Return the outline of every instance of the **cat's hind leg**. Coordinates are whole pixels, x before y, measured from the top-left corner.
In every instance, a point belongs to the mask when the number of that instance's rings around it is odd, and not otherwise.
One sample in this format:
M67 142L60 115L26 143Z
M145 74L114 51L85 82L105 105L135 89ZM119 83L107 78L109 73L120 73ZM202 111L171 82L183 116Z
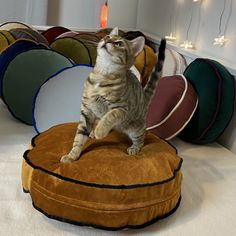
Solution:
M129 134L128 132L128 135L132 142L132 144L127 150L128 154L130 155L134 155L138 154L144 145L145 134L145 130L142 131L137 133L133 133Z

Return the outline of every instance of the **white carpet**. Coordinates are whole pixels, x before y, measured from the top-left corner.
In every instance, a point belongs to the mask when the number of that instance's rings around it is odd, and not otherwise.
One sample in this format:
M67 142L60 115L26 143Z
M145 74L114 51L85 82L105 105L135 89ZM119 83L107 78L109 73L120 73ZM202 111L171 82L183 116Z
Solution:
M196 146L185 143L177 139L172 142L179 148L179 155L184 158L183 170L184 178L181 205L174 215L151 226L140 230L130 230L114 232L104 231L86 227L75 226L49 219L37 211L33 208L29 194L23 194L21 184L21 168L22 154L26 150L31 139L35 134L33 127L28 126L14 120L0 100L0 236L66 236L79 235L83 236L96 235L150 235L173 236L220 236L224 235L231 236L236 235L236 156L226 149L216 143L205 146Z

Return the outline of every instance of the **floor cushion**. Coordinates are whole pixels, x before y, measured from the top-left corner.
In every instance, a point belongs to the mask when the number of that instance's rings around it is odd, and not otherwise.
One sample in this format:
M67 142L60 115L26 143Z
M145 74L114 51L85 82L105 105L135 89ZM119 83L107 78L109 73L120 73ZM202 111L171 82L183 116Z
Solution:
M24 23L20 22L6 22L0 25L0 30L6 30L8 31L12 29L19 28L30 28L30 26Z
M145 45L143 49L137 56L134 63L135 67L137 68L141 75L141 83L143 87L144 87L149 78L152 71L157 61L157 58L152 48L148 47L150 46Z
M21 39L16 41L5 49L0 55L0 98L2 95L2 83L3 77L9 63L20 53L31 49L38 48L45 48L45 45L43 45L39 44L34 41L25 39Z
M33 114L34 126L37 132L40 133L55 125L62 123L76 121L80 120L80 111L82 95L85 81L88 77L93 67L82 65L75 65L77 66L70 67L63 70L49 78L39 89L36 94L34 101L33 107Z
M22 183L24 191L30 193L34 207L48 217L54 219L78 225L85 225L110 230L114 230L126 228L138 228L146 226L172 214L178 208L181 197L181 184L182 178L181 169L182 159L177 155L174 147L150 133L146 134L145 145L138 155L128 156L126 149L131 144L126 136L113 132L105 138L101 140L95 140L89 139L86 143L80 159L72 163L60 163L61 156L67 153L71 148L78 123L66 123L54 127L44 132L32 139L32 149L28 150L24 153L24 158L22 168Z
M56 26L52 27L42 32L42 35L46 38L49 43L49 44L53 42L58 36L66 32L70 31L70 30L64 27L59 26Z
M71 60L60 54L54 51L44 48L45 49L37 48L22 52L15 57L8 65L3 77L2 84L2 94L4 101L12 115L19 120L27 124L32 125L33 121L32 116L33 100L37 90L48 78L60 70L66 67L70 67L74 64Z
M191 119L197 107L198 103L198 99L197 94L194 89L190 82L189 83L183 75L176 75L174 76L170 76L162 77L158 82L154 95L151 100L149 107L147 119L147 130L152 132L158 136L167 140L175 137L181 132Z
M59 38L53 41L50 45L51 48L56 51L72 59L75 63L80 64L85 64L92 65L92 60L88 49L83 42L74 38L69 37L65 37L63 38Z
M234 78L223 65L216 61L208 59L198 58L193 61L186 69L184 73L187 80L192 83L198 95L199 102L198 107L193 117L184 130L181 132L180 137L186 141L199 144L206 144L214 141L223 133L230 121L234 110L234 101L235 91Z

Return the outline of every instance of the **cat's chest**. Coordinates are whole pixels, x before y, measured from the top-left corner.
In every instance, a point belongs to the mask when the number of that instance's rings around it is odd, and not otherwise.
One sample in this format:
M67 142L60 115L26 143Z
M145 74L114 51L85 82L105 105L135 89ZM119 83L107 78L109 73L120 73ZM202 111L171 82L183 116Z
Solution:
M100 118L105 114L108 112L110 103L108 102L104 96L98 94L96 95L91 98L90 97L90 102L89 106L90 108L97 117Z

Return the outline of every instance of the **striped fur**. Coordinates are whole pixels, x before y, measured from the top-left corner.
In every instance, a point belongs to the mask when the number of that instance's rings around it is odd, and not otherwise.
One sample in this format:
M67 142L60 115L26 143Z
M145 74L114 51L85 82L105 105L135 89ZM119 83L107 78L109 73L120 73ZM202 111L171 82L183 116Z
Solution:
M72 150L66 155L61 158L61 162L70 162L79 159L84 144L90 135L91 138L101 139L105 137L112 129L126 134L132 140L132 146L127 149L128 155L134 155L138 153L143 146L146 127L146 118L148 106L151 97L154 91L157 81L161 74L164 60L165 42L166 41L162 40L159 50L158 62L145 88L143 89L133 73L128 69L133 65L135 57L142 49L144 45L144 37L139 37L131 41L122 38L118 35L118 30L116 27L111 33L99 42L97 49L98 54L95 66L89 77L85 83L81 108L81 121L78 126L74 141Z

